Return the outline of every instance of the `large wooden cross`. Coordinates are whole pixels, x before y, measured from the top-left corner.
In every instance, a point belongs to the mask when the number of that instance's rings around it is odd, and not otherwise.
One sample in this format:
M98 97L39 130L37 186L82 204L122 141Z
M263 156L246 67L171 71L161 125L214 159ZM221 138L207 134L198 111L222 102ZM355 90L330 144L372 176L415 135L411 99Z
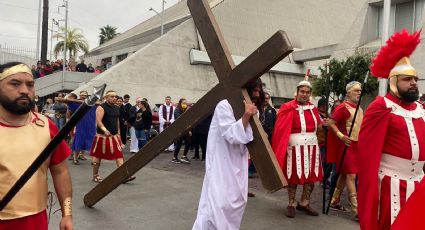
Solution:
M249 95L244 87L248 83L260 77L285 57L293 51L293 49L285 32L279 31L275 34L248 57L240 65L235 66L217 23L212 13L207 0L188 0L188 6L196 26L202 38L212 64L220 82L208 92L189 110L181 115L175 122L147 144L135 155L118 168L87 194L83 197L85 205L91 207L124 182L130 176L134 174L157 156L176 139L186 134L188 130L212 113L217 103L224 99L228 100L232 107L236 119L241 118L244 112L244 101L251 102ZM254 140L247 145L250 154L265 189L271 192L277 191L286 185L286 181L278 164L266 135L257 116L253 116L250 122L253 132Z

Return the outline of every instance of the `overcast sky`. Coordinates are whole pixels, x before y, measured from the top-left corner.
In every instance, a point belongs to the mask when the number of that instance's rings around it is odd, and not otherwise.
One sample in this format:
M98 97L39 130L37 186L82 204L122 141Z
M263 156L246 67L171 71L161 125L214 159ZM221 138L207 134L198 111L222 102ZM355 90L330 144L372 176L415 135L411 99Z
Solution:
M160 12L162 5L162 0L69 0L68 27L76 27L81 29L83 34L87 39L90 45L90 49L94 48L98 45L99 39L99 28L108 25L116 27L118 32L122 33L145 20L155 15L154 11L148 11L151 7ZM0 45L35 49L37 42L38 4L39 0L0 0ZM58 15L58 6L63 4L63 0L50 0L49 17L49 30L51 27L52 18L57 20L65 18L65 11L62 7ZM166 0L165 9L178 2L178 0ZM55 39L53 39L53 47L55 44ZM60 25L64 26L63 20Z

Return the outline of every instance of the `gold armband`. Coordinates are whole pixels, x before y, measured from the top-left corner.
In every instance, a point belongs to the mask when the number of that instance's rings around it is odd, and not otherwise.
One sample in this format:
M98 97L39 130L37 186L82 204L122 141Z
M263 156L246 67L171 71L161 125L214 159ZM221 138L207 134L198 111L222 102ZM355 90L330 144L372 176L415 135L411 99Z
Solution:
M342 132L338 131L336 134L339 139L341 139L345 136Z
M67 216L71 216L72 214L72 202L70 197L67 198L66 197L63 203L63 207L62 214L63 217Z
M107 130L106 127L101 127L100 129L104 132L108 131Z

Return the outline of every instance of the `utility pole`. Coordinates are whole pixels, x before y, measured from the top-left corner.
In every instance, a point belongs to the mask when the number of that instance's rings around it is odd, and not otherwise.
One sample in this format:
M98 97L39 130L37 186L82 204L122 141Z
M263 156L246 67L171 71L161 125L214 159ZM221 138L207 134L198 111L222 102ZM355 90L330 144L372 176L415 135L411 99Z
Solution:
M58 20L57 22L53 17L52 20L51 30L49 31L51 31L50 38L50 59L48 60L52 61L52 44L53 32L57 32L59 31L54 31L53 27L54 25L58 26L59 24Z
M164 33L164 10L165 0L162 0L162 5L161 20L161 37Z
M68 19L68 0L63 0L64 4L61 6L58 7L64 7L65 9L65 17L64 22L65 20L64 40L63 61L62 80L62 84L61 86L63 90L64 88L64 82L66 69L67 63L67 43ZM64 20L60 20L58 21L62 21Z
M384 0L383 13L383 23L382 40L382 44L383 46L389 37L389 32L391 4L391 0ZM379 83L379 87L378 94L380 96L385 96L387 92L388 84L388 79L380 78L378 79Z
M157 12L156 10L151 7L149 10L149 11L153 11L154 12L160 17L161 21L161 37L164 33L164 7L166 2L164 1L166 0L162 0L162 9L161 13Z
M37 32L37 36L36 53L36 57L35 57L37 61L40 60L40 34L41 18L41 12L42 0L39 0L38 15L38 19Z
M41 59L41 64L46 64L47 57L48 41L48 32L49 8L49 0L43 0L43 10L42 23L41 42L41 54L40 61Z

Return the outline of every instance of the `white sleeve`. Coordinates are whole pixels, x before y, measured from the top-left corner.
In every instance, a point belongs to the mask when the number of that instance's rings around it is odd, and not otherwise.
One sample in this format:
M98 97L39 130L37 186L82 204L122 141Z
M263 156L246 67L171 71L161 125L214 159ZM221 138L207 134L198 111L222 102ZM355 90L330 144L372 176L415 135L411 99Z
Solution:
M251 126L249 124L246 129L243 125L242 119L236 120L234 117L233 111L230 104L226 100L219 103L216 108L215 114L217 115L220 134L225 140L231 144L246 144L253 140L253 134Z
M175 119L174 114L175 109L176 111L176 107L172 106L173 108L173 113L171 114L171 118L170 122L173 123ZM170 109L171 111L171 106Z
M163 115L163 106L165 105L161 105L159 108L158 115L159 119L159 123L162 124L166 121L164 120Z

